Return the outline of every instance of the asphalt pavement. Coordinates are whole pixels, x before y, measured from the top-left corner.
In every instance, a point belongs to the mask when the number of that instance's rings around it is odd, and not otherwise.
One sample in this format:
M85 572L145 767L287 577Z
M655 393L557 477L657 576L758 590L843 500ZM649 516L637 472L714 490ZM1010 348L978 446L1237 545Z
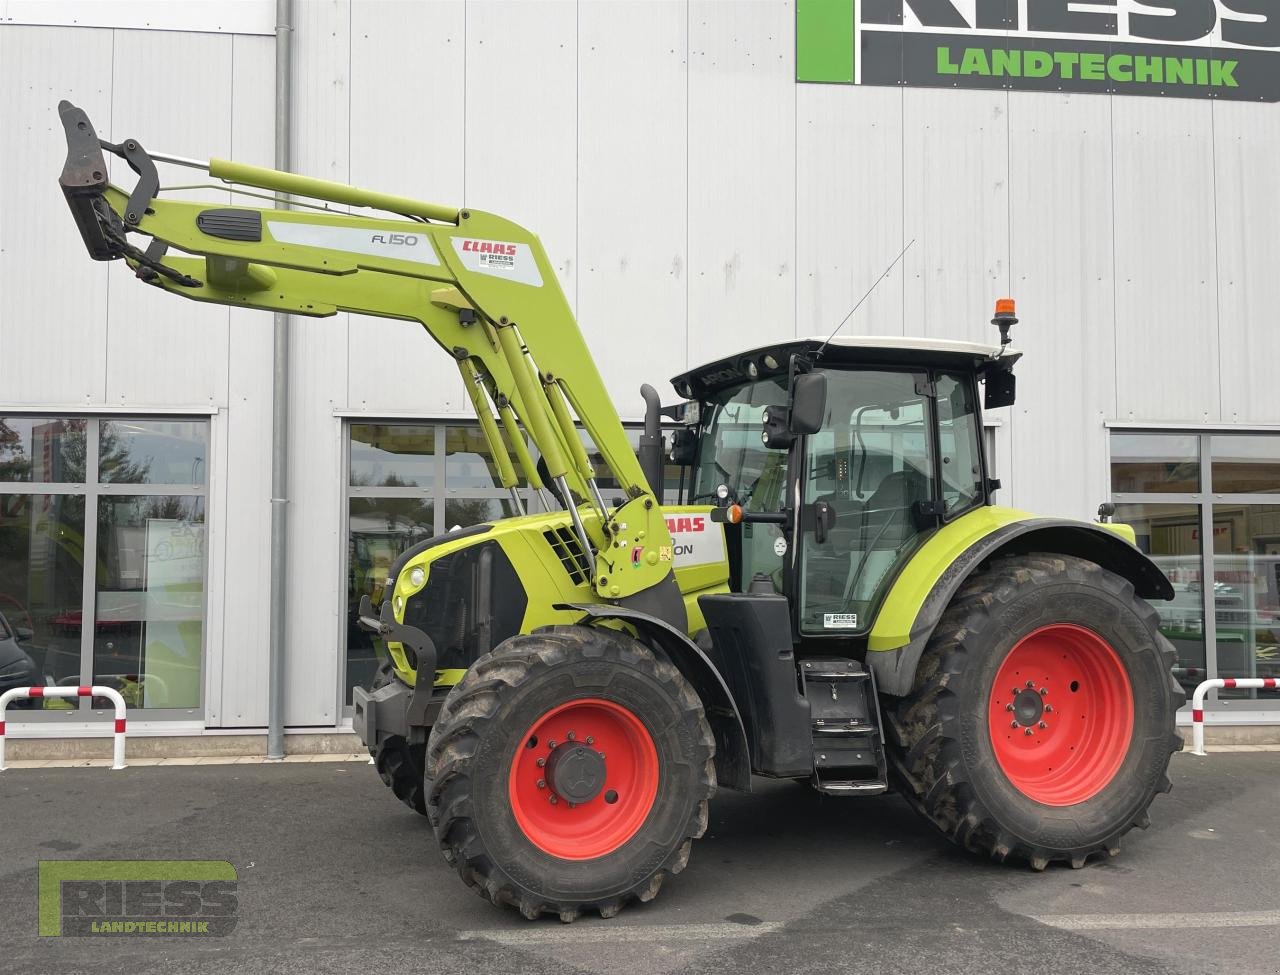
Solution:
M323 762L297 764L13 769L0 773L0 973L334 973L527 973L624 972L628 975L735 972L1036 973L1278 973L1280 962L1280 752L1174 756L1172 794L1156 799L1150 829L1129 834L1119 857L1078 870L999 866L956 851L894 797L839 799L820 796L799 784L761 781L753 794L722 793L713 803L710 832L696 844L690 865L649 905L631 905L616 920L528 921L481 900L441 861L425 821L395 801L367 764ZM226 937L38 937L38 861L118 858L228 860L238 874L236 927Z

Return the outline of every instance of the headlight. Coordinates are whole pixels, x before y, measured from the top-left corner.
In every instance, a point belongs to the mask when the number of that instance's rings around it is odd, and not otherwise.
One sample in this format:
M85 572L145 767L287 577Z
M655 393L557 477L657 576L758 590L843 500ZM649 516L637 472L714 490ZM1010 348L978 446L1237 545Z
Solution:
M411 584L415 589L419 588L424 584L426 575L424 569L420 566L416 566L410 571L409 580Z

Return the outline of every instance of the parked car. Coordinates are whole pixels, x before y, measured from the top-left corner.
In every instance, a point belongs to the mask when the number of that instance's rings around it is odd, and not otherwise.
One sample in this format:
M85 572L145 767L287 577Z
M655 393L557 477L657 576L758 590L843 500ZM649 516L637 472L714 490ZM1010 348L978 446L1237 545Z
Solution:
M21 646L21 642L30 640L34 634L28 629L12 626L4 616L0 613L0 694L15 687L42 686L45 680L34 660ZM38 709L42 702L38 699L21 699L10 704L10 708L25 709Z

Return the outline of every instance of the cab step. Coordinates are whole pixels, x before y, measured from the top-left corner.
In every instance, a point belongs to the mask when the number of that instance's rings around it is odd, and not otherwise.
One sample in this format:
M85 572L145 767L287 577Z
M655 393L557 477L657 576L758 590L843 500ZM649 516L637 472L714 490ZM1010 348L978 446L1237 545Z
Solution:
M887 771L874 676L861 662L846 658L808 658L801 663L805 694L810 706L813 771L813 784L818 791L833 795L877 795L887 791Z

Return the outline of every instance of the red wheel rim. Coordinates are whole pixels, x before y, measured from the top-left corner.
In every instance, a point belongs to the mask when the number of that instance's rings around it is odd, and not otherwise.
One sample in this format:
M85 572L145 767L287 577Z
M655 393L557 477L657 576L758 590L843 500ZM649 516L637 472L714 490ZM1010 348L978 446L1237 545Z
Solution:
M1008 780L1029 799L1050 806L1069 806L1088 800L1104 789L1115 777L1128 751L1134 723L1134 705L1130 681L1119 656L1109 643L1091 629L1071 624L1052 624L1038 629L1018 640L1000 667L990 694L989 731L996 758Z
M653 806L658 787L659 763L653 740L643 723L628 709L612 701L591 698L567 702L542 715L520 740L510 768L509 795L514 817L526 837L540 850L562 859L585 860L607 855L627 843L641 827ZM602 775L592 777L590 788L599 787L586 801L572 802L565 797L577 783L560 778L561 786L557 792L557 760L576 762L578 768L602 769Z

